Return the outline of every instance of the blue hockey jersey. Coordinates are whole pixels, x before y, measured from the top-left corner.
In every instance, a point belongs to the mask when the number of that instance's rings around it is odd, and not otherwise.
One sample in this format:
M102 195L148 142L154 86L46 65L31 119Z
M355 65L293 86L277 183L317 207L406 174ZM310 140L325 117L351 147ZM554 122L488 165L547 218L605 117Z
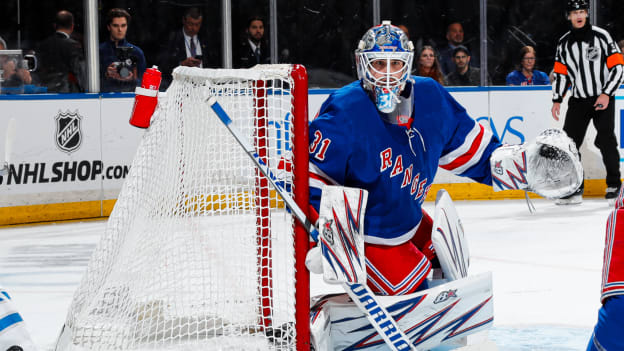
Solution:
M469 117L465 110L443 87L430 78L412 77L405 89L412 89L413 103L411 125L406 127L384 121L370 97L358 81L333 92L322 105L318 115L310 124L310 202L318 211L322 187L326 184L363 188L369 192L364 227L365 241L372 244L397 245L407 241L415 234L422 217L422 204L433 182L438 166L460 175L491 186L490 155L500 144L493 134Z

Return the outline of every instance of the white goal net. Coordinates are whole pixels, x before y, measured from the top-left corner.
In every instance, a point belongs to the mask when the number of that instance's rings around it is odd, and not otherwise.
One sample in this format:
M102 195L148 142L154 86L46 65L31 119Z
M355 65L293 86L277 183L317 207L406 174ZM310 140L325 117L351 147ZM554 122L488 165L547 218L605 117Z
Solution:
M142 140L106 228L72 301L65 325L57 344L57 350L291 350L307 345L308 279L303 264L308 239L275 192L205 102L208 96L215 96L233 121L253 145L283 186L301 204L307 204L307 110L307 105L307 81L293 78L295 69L306 71L301 66L266 65L244 70L224 70L178 67L174 73L174 81L161 101Z

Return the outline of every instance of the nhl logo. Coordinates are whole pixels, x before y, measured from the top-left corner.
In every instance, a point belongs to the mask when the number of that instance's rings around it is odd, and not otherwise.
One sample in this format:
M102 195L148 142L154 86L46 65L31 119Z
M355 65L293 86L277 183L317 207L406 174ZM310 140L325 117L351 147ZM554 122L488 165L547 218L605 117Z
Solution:
M598 61L600 57L599 49L595 47L588 47L586 53L586 58L590 61Z
M81 117L76 109L74 113L68 111L64 113L60 111L55 118L56 122L56 133L55 137L56 143L60 150L70 153L76 150L80 147L82 139L81 124Z

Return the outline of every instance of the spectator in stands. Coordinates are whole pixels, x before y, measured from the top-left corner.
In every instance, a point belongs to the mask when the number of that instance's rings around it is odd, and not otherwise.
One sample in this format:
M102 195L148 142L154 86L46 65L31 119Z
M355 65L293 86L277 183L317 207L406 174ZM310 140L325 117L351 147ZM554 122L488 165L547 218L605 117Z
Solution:
M54 26L56 31L53 35L41 42L37 51L39 56L40 77L42 85L47 87L48 92L68 93L75 92L84 92L85 88L85 66L83 49L77 41L70 37L74 29L74 18L71 12L63 10L57 13L55 17Z
M468 47L464 41L464 30L462 24L456 21L449 24L447 28L446 37L448 44L444 48L440 49L440 61L443 74L447 75L455 71L454 54L454 50L459 46ZM479 67L478 56L475 56L475 60L470 64L474 67Z
M184 13L182 17L182 28L169 34L166 46L162 47L160 56L161 68L163 75L163 80L161 84L161 89L166 89L169 85L172 79L171 73L175 67L179 66L198 67L203 68L212 67L216 67L216 58L214 54L215 50L211 48L204 36L200 34L203 18L201 11L195 7L190 7Z
M16 87L32 83L32 78L30 73L27 69L21 68L17 60L13 58L0 58L0 66L2 69L2 81L1 86L6 87Z
M125 10L117 8L113 8L108 12L106 21L108 30L110 35L110 39L100 44L99 50L100 62L101 92L108 92L134 91L135 87L140 84L141 78L146 68L146 61L142 50L138 47L130 43L126 40L126 36L131 17L129 13Z
M524 46L520 51L520 63L518 69L511 72L506 78L507 85L518 85L522 86L531 85L550 85L550 80L547 74L539 70L535 70L536 58L536 50L531 46Z
M446 81L444 76L440 68L440 64L436 55L435 50L432 46L425 45L420 51L417 57L416 69L412 72L416 75L420 76L429 77L435 80L442 85L446 85Z
M27 69L20 66L20 63L17 58L12 55L4 55L0 54L0 71L2 71L2 75L0 77L0 86L5 87L19 87L25 84L32 84L32 78L30 73ZM4 39L0 37L0 50L8 50L8 47Z
M407 38L411 40L410 37L408 28L404 25L402 24L398 24L397 27L403 31L407 37Z
M264 20L258 16L252 16L247 23L247 27L245 31L245 35L235 54L235 62L234 64L236 68L248 68L258 64L266 64L270 63L270 56L268 44L264 38Z
M404 32L408 39L408 40L410 39L409 30L406 26L402 24L399 24L395 26L397 27ZM415 74L415 69L413 69L411 73L414 74ZM414 65L413 64L413 60L412 62L412 67L416 66ZM414 61L414 58L413 59Z
M459 45L453 52L453 60L456 67L455 71L446 76L446 81L449 86L476 86L480 85L480 68L470 67L471 56L470 52L466 47ZM489 77L487 84L491 84Z

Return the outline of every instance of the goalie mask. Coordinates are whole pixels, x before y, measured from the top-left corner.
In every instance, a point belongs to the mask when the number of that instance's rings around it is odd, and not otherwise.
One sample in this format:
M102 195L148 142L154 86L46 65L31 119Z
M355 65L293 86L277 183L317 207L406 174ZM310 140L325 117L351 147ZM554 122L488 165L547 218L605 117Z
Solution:
M378 110L384 113L390 113L395 110L399 101L398 97L404 88L411 71L414 47L402 30L390 24L390 21L383 21L382 24L369 29L361 39L355 52L358 77L366 90L372 92Z

